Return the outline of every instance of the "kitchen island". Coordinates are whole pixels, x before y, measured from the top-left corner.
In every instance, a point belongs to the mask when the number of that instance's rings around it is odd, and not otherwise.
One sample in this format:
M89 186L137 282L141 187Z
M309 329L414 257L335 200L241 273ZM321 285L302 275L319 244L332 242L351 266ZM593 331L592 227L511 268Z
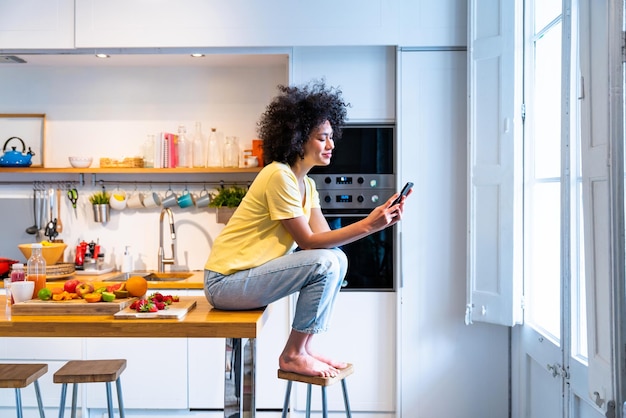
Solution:
M203 296L189 296L184 299L196 301L196 307L181 319L114 319L113 315L48 315L26 316L10 315L10 311L0 310L0 337L70 337L149 338L166 335L172 338L225 338L235 340L233 346L237 350L234 354L235 362L234 369L237 373L236 384L225 385L224 399L232 399L234 393L240 401L233 412L225 403L224 416L230 416L238 411L240 416L244 416L244 411L252 417L255 412L255 341L268 318L270 309L263 309L244 311L222 311L214 309ZM244 385L251 396L242 396ZM6 304L6 299L3 295L0 299L0 304ZM240 359L247 359L242 364Z

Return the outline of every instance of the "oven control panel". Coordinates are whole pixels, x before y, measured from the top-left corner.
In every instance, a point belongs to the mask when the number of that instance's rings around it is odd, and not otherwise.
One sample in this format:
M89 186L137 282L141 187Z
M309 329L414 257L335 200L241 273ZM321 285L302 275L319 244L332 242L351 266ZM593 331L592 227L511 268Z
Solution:
M325 174L323 175L310 175L315 181L320 197L320 204L322 209L344 210L372 209L379 205L390 197L395 193L395 175L365 174Z

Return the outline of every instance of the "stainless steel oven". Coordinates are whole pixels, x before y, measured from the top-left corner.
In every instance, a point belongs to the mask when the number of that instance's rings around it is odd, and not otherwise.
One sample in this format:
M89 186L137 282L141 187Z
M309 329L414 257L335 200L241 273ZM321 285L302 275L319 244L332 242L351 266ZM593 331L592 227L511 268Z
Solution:
M331 163L328 167L315 167L309 175L315 180L320 196L322 210L331 228L343 227L366 217L372 209L388 199L396 190L395 164L394 155L395 144L394 125L386 124L345 125L342 138L337 140ZM349 265L343 291L395 291L394 256L396 252L397 234L395 226L341 247L348 257Z

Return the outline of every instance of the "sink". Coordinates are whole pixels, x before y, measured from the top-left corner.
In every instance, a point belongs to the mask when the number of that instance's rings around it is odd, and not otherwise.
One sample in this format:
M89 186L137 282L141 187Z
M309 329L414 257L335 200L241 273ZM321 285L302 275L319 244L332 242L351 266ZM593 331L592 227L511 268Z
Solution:
M135 276L139 276L144 277L148 281L153 281L151 282L160 281L179 281L187 279L191 277L194 273L182 272L139 272L121 273L106 279L103 281L126 281L130 277Z

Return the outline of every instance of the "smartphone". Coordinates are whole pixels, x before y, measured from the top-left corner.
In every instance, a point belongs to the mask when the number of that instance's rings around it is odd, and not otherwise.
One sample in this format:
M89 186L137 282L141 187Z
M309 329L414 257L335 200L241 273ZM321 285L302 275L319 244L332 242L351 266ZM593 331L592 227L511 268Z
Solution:
M412 188L414 184L415 183L409 182L407 182L404 186L399 196L395 199L391 205L392 206L400 203L402 197L407 195Z

